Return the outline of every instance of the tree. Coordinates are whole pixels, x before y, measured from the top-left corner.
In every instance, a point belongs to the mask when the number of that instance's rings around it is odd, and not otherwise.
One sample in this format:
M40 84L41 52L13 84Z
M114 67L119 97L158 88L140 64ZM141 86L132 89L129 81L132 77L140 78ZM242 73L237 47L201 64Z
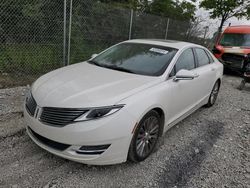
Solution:
M225 22L226 21L230 18L235 17L239 19L243 17L250 17L250 0L203 0L202 2L201 0L200 7L203 8L209 11L210 17L210 18L214 19L219 18L221 19L220 25L218 29L218 34L220 34L222 30L222 28Z
M199 17L197 17L191 22L186 34L186 39L189 41L193 40L191 39L196 37L198 36L201 36L203 32L202 23L206 22L205 21L205 20Z
M140 12L144 12L146 13L158 15L170 18L187 21L192 20L194 19L195 15L196 8L195 3L194 5L195 0L191 0L191 2L186 0L181 0L183 1L177 0L100 0L100 2L111 4L115 6L126 8L131 8Z
M196 7L192 2L184 1L163 0L154 0L150 5L148 10L146 11L149 13L150 13L162 16L179 20L183 20L188 21L194 19L196 8Z

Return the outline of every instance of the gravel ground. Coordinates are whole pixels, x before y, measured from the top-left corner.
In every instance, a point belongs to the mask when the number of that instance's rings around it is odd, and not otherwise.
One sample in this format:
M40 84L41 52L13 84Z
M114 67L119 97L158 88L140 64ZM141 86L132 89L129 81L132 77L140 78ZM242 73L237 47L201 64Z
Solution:
M232 187L250 187L250 85L245 90L241 91L236 89L240 82L240 78L225 75L217 103L211 108L202 108L184 120L168 131L162 139L162 143L158 150L143 162L136 164L128 162L122 164L109 166L91 166L73 162L55 156L41 149L33 143L26 133L24 129L25 124L22 117L22 102L26 91L26 87L22 87L0 90L0 187L43 187L47 188L52 187L171 187L175 188L184 187L206 187L210 188L214 187L218 188L223 187L227 188Z

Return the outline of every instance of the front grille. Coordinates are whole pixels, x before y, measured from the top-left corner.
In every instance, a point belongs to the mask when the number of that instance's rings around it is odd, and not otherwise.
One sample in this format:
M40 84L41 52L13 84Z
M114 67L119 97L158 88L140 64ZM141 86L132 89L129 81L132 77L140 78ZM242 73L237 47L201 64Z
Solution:
M28 128L29 130L35 138L45 145L54 149L62 151L68 148L69 146L70 148L70 145L57 142L44 137L40 135L35 132L29 127Z
M35 100L32 95L31 93L30 96L26 98L26 108L28 112L29 112L31 116L34 116L35 111L37 106L37 104Z
M224 53L222 56L222 60L229 63L232 67L241 68L242 64L244 60L244 55L238 54Z
M82 109L64 108L46 107L44 107L41 114L40 119L40 121L46 124L54 126L61 127L74 122L75 119L87 112L87 110Z

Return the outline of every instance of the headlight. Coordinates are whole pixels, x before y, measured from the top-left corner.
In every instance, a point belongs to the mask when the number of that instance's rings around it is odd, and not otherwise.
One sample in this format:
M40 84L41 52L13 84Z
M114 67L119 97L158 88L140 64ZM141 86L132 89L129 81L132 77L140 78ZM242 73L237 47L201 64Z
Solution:
M124 105L113 105L115 106L102 107L96 108L92 108L90 109L85 113L81 116L74 120L75 121L84 121L89 120L96 119L108 116L120 110Z

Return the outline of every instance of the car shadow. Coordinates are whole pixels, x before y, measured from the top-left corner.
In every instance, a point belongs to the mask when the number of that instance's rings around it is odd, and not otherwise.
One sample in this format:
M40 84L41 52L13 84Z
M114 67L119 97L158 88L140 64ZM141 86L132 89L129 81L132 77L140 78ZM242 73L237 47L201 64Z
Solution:
M209 152L213 147L219 137L223 134L224 124L220 122L216 121L211 121L207 120L203 122L206 126L202 128L197 136L193 138L190 143L180 150L174 155L170 155L169 159L165 162L164 171L160 176L159 183L159 187L184 187L187 182L195 173L200 167L201 164L206 157Z

